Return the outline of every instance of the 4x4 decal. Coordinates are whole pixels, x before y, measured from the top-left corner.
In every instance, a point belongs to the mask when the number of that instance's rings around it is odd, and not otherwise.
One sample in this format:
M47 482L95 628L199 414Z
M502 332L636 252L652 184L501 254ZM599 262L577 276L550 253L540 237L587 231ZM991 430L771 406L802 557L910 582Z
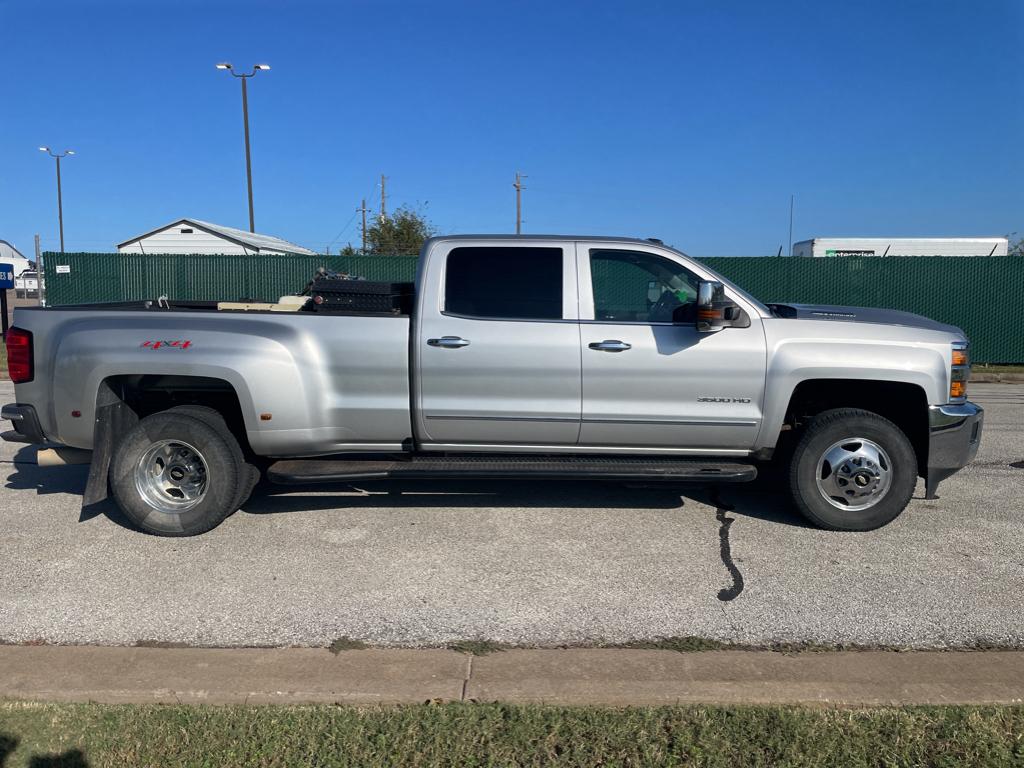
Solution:
M188 349L192 344L191 340L147 340L142 343L141 347L155 350L165 348Z

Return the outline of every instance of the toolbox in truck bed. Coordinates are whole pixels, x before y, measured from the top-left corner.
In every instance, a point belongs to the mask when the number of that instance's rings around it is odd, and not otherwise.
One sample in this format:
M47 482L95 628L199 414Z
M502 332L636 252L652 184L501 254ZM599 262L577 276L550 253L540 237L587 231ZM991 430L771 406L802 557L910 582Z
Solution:
M414 291L414 284L345 279L322 278L314 281L310 292L313 299L306 306L307 311L322 312L381 312L399 314L411 314Z

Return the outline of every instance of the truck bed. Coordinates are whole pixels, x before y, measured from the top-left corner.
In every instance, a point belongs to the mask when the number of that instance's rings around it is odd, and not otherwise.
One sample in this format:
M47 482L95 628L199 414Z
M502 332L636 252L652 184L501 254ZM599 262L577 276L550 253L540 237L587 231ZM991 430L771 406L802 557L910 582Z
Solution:
M249 446L258 455L292 457L355 451L398 451L411 436L409 343L410 317L390 313L229 311L217 310L217 302L173 302L162 308L146 301L47 308L17 308L16 325L34 334L35 374L32 381L16 387L19 401L45 404L38 416L47 438L75 448L91 449L97 398L104 382L137 382L142 379L200 384L207 380L226 385L243 421Z

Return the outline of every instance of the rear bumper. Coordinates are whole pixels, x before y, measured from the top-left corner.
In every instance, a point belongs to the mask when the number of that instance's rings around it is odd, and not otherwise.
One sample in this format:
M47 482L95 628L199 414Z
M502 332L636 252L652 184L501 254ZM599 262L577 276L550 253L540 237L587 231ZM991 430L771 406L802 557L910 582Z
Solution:
M976 456L980 443L984 418L984 410L972 402L929 407L929 447L926 480L926 498L934 498L939 483L964 467Z
M30 405L10 404L3 406L0 410L0 419L11 421L14 429L0 433L0 438L8 442L36 444L42 444L47 442L41 427L34 407Z

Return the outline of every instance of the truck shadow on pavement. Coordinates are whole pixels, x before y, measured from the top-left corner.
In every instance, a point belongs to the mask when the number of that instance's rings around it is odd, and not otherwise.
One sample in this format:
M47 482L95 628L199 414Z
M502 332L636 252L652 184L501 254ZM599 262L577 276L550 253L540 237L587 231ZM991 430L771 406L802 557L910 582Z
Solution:
M243 512L257 515L338 509L397 508L446 508L469 509L479 508L592 509L682 509L688 501L713 507L717 512L724 507L729 513L773 523L805 528L810 526L793 508L787 496L760 482L724 487L674 483L631 485L611 481L540 479L527 482L520 480L479 480L366 481L355 485L324 485L278 486L261 483L251 498L242 508Z
M594 480L479 480L369 481L355 485L324 485L276 486L262 481L240 511L257 515L381 508L442 508L471 510L477 508L670 510L684 507L690 501L713 507L721 524L723 509L732 516L757 519L772 523L800 527L810 527L793 508L787 496L760 480L750 484L722 486L673 483L636 485ZM66 494L80 497L84 492L88 474L88 466L41 467L20 461L6 466L14 471L6 476L5 488L15 490L33 490L39 495ZM101 515L124 527L132 527L110 499L82 510L79 521L85 522Z
M89 469L87 465L72 466L40 467L33 463L20 463L7 464L7 468L13 468L14 472L6 477L4 488L14 490L34 490L39 496L62 494L80 497L84 494ZM113 522L125 528L133 528L110 499L81 510L78 522L85 522L101 515L105 516Z

